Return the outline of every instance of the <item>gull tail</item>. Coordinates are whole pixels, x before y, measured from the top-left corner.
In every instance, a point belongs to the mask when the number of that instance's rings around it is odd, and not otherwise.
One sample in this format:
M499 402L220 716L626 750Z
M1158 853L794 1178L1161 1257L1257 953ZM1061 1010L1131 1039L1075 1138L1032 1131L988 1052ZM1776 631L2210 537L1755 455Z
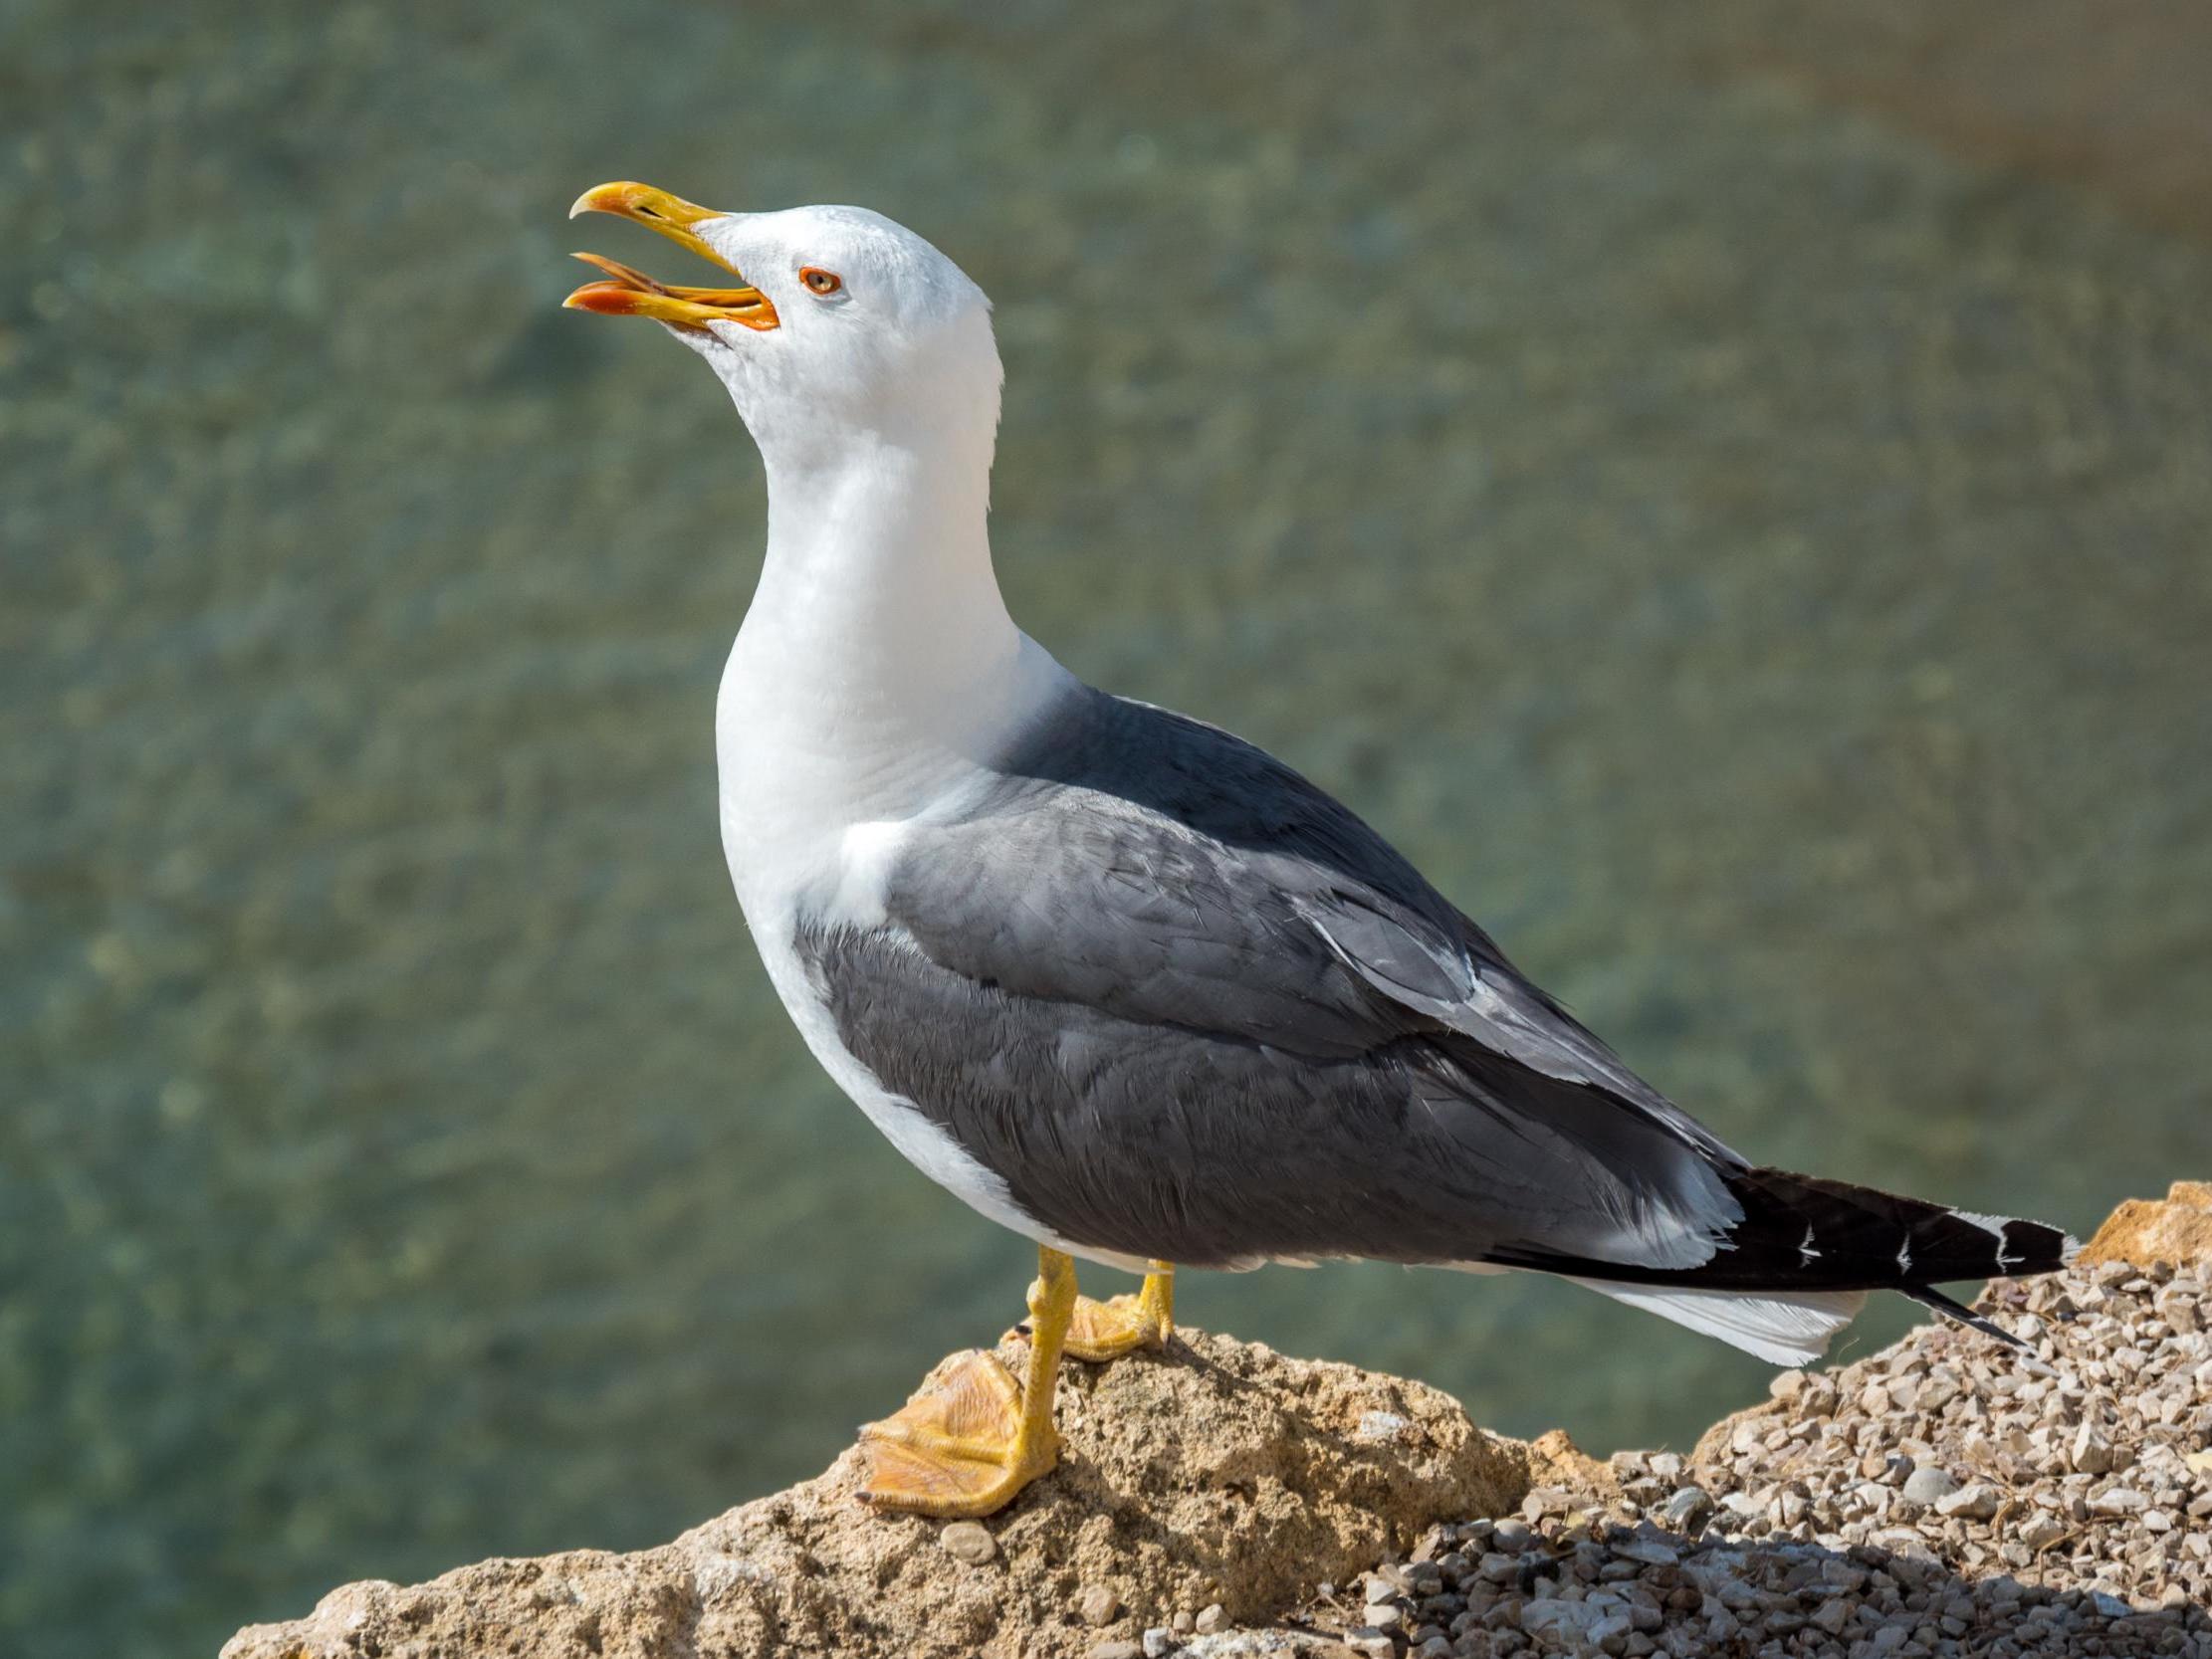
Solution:
M1743 1217L1726 1228L1709 1260L1679 1269L1642 1268L1630 1264L1514 1258L1509 1264L1547 1270L1784 1365L1807 1365L1823 1355L1833 1335L1858 1314L1871 1290L1900 1292L1945 1317L2018 1348L2019 1344L1997 1326L1932 1288L1939 1283L2055 1272L2071 1263L2080 1247L2066 1232L2040 1222L1958 1209L1847 1183L1758 1166L1719 1170Z
M1754 1166L1728 1173L1725 1182L1746 1213L1728 1232L1721 1253L1704 1266L1717 1276L1763 1288L1779 1284L1913 1292L1935 1284L1993 1277L2019 1277L2060 1270L2072 1261L2080 1245L2062 1230L2033 1220L1980 1213L1884 1192L1875 1188Z
M1866 1291L1830 1291L1762 1293L1620 1283L1573 1275L1574 1283L1723 1342L1782 1367L1806 1367L1822 1359L1834 1335L1864 1310Z

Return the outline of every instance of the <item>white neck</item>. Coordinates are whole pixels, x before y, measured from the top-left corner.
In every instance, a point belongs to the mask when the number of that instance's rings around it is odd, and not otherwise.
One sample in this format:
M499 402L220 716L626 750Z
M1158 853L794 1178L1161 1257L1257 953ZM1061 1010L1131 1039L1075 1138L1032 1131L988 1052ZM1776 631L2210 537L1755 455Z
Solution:
M833 447L764 443L770 498L768 553L760 582L731 657L717 713L726 829L734 812L749 824L817 825L911 815L970 777L1067 677L1014 626L996 585L987 531L991 433L943 431L900 441L872 433Z
M871 438L829 457L768 461L769 530L766 563L741 637L805 682L829 681L848 718L925 713L1014 648L1017 635L995 583L987 530L989 458L927 453Z

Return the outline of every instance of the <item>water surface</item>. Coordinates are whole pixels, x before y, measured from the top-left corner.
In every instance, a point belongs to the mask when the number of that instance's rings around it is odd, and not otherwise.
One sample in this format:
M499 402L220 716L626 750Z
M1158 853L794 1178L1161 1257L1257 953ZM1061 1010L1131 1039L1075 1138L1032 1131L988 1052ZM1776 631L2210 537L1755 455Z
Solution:
M628 175L731 207L861 200L923 228L994 293L1009 380L994 533L1015 614L1086 678L1229 725L1348 797L1654 1080L1758 1156L2089 1226L2114 1198L2212 1167L2206 669L2212 626L2212 258L2193 230L2086 179L1791 76L1761 8L1544 9L789 5L552 16L440 5L156 8L15 0L0 11L0 746L9 798L0 841L0 1642L59 1659L208 1651L238 1622L298 1613L342 1578L411 1578L490 1554L643 1545L822 1465L947 1348L992 1339L1018 1311L1027 1251L910 1171L818 1074L776 1008L727 889L712 810L711 697L757 567L764 499L751 447L710 377L656 332L557 311L585 245L683 281L683 255L632 228L560 219L581 186ZM1187 1282L1191 1321L1433 1379L1502 1430L1673 1445L1764 1387L1756 1362L1567 1287L1340 1266Z

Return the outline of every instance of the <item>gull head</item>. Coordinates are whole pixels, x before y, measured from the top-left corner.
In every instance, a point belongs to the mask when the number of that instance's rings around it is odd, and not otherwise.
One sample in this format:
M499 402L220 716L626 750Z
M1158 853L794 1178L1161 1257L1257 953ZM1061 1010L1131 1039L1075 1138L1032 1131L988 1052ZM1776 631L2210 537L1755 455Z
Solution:
M953 262L920 236L880 214L852 206L813 206L759 213L720 213L635 182L616 182L584 192L569 213L606 212L640 223L722 268L734 286L673 287L596 254L576 255L604 275L567 297L566 306L603 314L650 316L707 361L725 386L769 459L829 460L852 446L933 447L968 432L980 437L987 450L996 426L1000 372L985 295Z

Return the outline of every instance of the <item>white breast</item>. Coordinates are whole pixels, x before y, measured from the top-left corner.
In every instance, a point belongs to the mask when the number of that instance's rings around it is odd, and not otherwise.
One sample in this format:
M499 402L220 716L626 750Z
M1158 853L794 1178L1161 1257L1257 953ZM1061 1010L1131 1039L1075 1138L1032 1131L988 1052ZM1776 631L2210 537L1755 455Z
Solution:
M799 925L880 927L889 875L913 824L960 813L992 777L976 756L998 747L1049 697L1073 682L1040 650L1015 666L1017 692L1000 703L1002 733L971 726L947 741L947 732L881 732L808 715L761 720L760 684L741 641L726 674L718 717L721 825L734 886L770 978L797 1030L825 1071L908 1160L979 1212L1018 1234L1092 1260L1143 1273L1142 1259L1099 1252L1058 1238L1015 1204L1005 1184L904 1097L889 1092L840 1039L826 1001L812 983L794 945Z

